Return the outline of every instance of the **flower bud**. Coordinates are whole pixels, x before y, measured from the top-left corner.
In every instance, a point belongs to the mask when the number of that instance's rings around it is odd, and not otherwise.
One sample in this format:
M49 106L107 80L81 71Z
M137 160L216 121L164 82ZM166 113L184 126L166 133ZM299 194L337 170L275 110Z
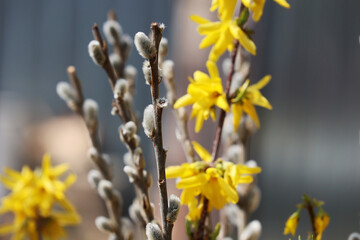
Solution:
M155 223L154 223L151 222L146 225L146 235L148 239L149 240L163 240L163 234L159 226Z
M91 99L87 99L84 101L83 108L84 120L85 120L87 127L92 129L96 127L97 125L97 120L98 106L97 102Z
M144 129L145 134L150 138L151 138L154 136L155 130L155 123L154 112L154 108L152 104L150 104L145 108L144 112L142 125Z
M114 227L110 219L107 218L102 216L100 216L95 219L95 223L98 229L106 233L113 232L114 232Z
M112 182L104 179L100 181L98 185L98 192L101 197L105 200L111 200L113 197L113 192L114 190Z
M159 65L161 66L167 54L168 50L168 41L167 39L163 37L160 42L159 47Z
M66 102L71 101L75 101L77 100L77 96L73 88L69 83L63 81L57 83L56 89L58 96Z
M124 72L125 76L125 79L129 81L135 81L135 80L137 76L137 70L134 66L130 65L127 65L125 68Z
M126 80L124 79L118 79L116 82L114 89L114 98L116 99L121 98L123 99L128 88L128 84Z
M172 194L171 194L169 199L168 206L168 212L166 218L167 221L171 223L174 223L176 221L180 208L180 200L176 195Z
M169 85L168 81L171 81L171 84L173 84L174 74L174 62L171 60L165 60L162 65L162 73L165 80L166 85Z
M141 56L145 58L150 59L156 56L156 51L155 47L152 43L151 41L146 34L142 32L139 32L135 34L134 42L137 50Z
M88 51L90 56L94 62L96 64L101 66L105 63L106 59L105 55L101 47L100 43L96 40L91 40L88 46Z
M137 181L138 176L137 175L137 171L132 167L128 165L126 166L125 166L123 170L128 176L130 182L133 183L136 179Z
M129 215L133 222L138 223L139 223L140 226L146 223L143 217L142 218L141 209L142 211L141 207L137 201L135 201L130 205L129 210Z
M165 98L160 98L156 100L156 103L157 107L162 108L166 108L168 105L168 100Z
M90 170L87 176L87 179L92 188L97 189L98 187L98 183L99 185L100 180L102 180L102 176L100 172L97 170L94 169Z
M107 20L103 25L103 30L106 37L109 43L113 45L117 42L121 43L120 42L121 37L122 33L122 29L121 26L117 21L113 20Z
M148 60L145 60L143 63L142 70L144 75L145 81L146 79L146 84L149 85L151 84L151 71L150 64Z
M253 220L248 224L242 232L240 236L240 240L255 240L259 239L259 238L261 234L262 226L261 228L261 223L257 220Z
M123 127L123 131L122 132L125 136L128 139L132 139L137 130L136 124L132 121L127 122Z
M355 232L353 234L352 232L348 238L348 240L360 240L360 234Z
M231 145L228 149L226 153L227 159L227 160L232 162L235 163L240 164L244 164L244 149L242 145L236 144L235 145Z
M145 168L145 160L143 156L142 149L139 147L137 147L134 151L133 156L135 167L136 166L140 168L143 169Z
M132 43L133 42L131 37L127 34L125 34L122 36L121 43L121 51L123 54L123 58L125 58L121 60L125 61L127 60L131 49Z

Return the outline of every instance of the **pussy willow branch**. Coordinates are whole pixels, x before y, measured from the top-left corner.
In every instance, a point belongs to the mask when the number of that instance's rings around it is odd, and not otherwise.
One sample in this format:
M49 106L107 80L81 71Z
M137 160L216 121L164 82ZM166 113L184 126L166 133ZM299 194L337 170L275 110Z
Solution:
M117 237L118 240L122 240L124 239L121 232L121 225L120 221L121 213L118 203L114 198L105 200L107 211L111 220L114 225L114 233ZM67 70L68 75L71 82L76 92L79 101L77 102L76 111L83 119L85 121L84 112L81 110L83 105L84 99L80 81L77 76L75 67L69 66ZM100 149L100 145L98 139L98 134L97 123L92 130L88 126L88 132L93 146L99 154L99 158L101 158L102 153ZM104 178L109 181L111 181L111 177L108 166L106 165L105 161L99 159L94 162Z
M143 172L142 174L143 169L137 168L138 172L139 180L134 184L138 199L142 206L147 218L146 221L151 222L154 218L152 210L150 204L150 200L147 186L146 185L147 181L144 177ZM105 41L102 37L99 29L96 23L92 29L94 38L100 42L103 51L106 58L106 60L102 68L104 69L108 76L112 90L114 90L115 83L117 79L117 77L109 60L108 49ZM124 100L119 97L113 103L117 109L119 118L125 123L129 121L132 121L136 123L136 119L132 119L131 116L135 116L132 109L127 108L126 103L125 105ZM133 153L135 148L133 144L126 143L128 148L130 149L131 156L133 157ZM108 14L111 15L111 13ZM111 17L114 18L114 16Z
M102 37L99 29L97 24L95 24L92 28L93 35L95 39L99 42L103 52L105 56L105 60L102 66L107 75L108 76L111 88L114 90L115 84L118 78L115 71L114 70L109 59L108 48L106 42ZM132 113L129 113L130 109L127 108L125 103L123 99L119 97L119 98L114 99L114 104L118 111L118 115L124 124L125 123L129 121L132 121L131 117Z
M153 138L152 138L155 154L157 164L158 176L158 184L160 195L161 218L164 237L165 240L171 240L171 230L173 229L168 227L168 223L166 217L168 210L168 201L166 181L165 171L166 153L163 147L162 130L162 107L158 106L159 96L159 83L158 60L158 54L159 46L162 36L162 30L157 23L151 23L152 38L153 44L156 49L156 56L150 59L149 60L151 71L151 86L152 102L154 107L155 125L155 133Z
M126 59L125 60L125 55L121 48L121 39L117 37L115 38L115 42L113 46L114 48L114 52L119 56L121 60L121 64L120 68L118 72L118 78L123 78L124 76L124 66ZM116 15L115 11L111 10L108 13L108 20L112 20L116 21Z

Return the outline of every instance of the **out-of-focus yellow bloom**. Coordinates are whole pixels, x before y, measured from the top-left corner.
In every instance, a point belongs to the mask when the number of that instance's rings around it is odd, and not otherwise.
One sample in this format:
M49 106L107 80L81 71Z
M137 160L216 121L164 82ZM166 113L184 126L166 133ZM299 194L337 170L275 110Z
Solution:
M257 105L271 110L272 108L271 104L268 101L261 93L259 90L266 86L270 80L272 76L268 75L263 78L257 83L249 86L249 80L246 80L244 84L238 89L237 95L233 100L232 98L232 102L231 109L232 107L233 118L234 130L237 130L243 113L244 112L250 116L250 117L255 123L258 128L260 127L260 122L257 114L254 105Z
M322 234L328 225L330 220L329 216L323 211L320 210L320 211L316 218L315 219L315 227L316 233L317 235L316 240L321 240L322 238Z
M294 237L296 230L299 220L299 212L295 212L290 216L286 222L283 235L292 234Z
M211 8L209 9L212 11L216 11L214 10L218 9L218 13L219 19L222 19L230 17L231 18L234 12L235 7L237 2L237 0L212 0Z
M263 11L265 3L266 0L242 0L242 2L246 7L250 9L250 10L253 14L253 20L255 21L259 21L263 13ZM290 7L289 3L285 0L273 0L276 2L280 5L285 8L290 8ZM224 1L226 0L222 0Z
M215 105L224 110L225 111L229 111L229 107L226 98L225 94L223 90L221 81L216 64L212 61L208 61L206 65L208 69L210 76L200 71L196 71L194 74L194 79L189 76L190 83L187 90L187 94L177 100L173 107L176 109L188 105L193 104L191 118L196 117L196 122L195 131L198 132L201 130L204 120L208 120L209 114L215 121Z
M40 234L46 239L55 240L61 237L65 237L66 233L63 227L67 225L72 225L80 222L80 218L74 207L66 197L64 193L69 186L77 179L73 173L68 175L64 182L59 179L68 169L68 165L64 164L54 167L51 166L50 156L46 153L43 158L42 168L33 171L25 165L20 172L5 168L5 174L0 179L5 186L12 191L10 194L2 198L2 203L0 209L0 215L11 211L14 215L14 223L0 227L0 235L13 233L13 239L19 240L27 238L31 240L38 240Z
M232 0L225 4L222 0L216 0L213 4L213 8L219 7L219 17L220 21L212 22L206 19L196 15L192 15L191 18L193 21L199 24L198 30L201 35L207 35L203 39L200 44L201 49L214 45L210 52L209 59L216 62L220 56L224 53L227 48L230 52L233 48L233 43L234 39L239 40L240 44L249 52L254 55L256 55L256 47L254 43L247 35L237 24L236 20L232 18L234 9L233 5L235 1Z
M244 165L237 164L219 159L212 163L210 153L199 144L193 141L194 148L202 160L202 161L191 163L185 163L180 166L171 166L166 169L166 178L174 178L179 177L180 179L177 184L177 188L183 189L181 196L181 204L188 204L189 210L188 219L195 220L199 217L201 207L196 200L198 196L206 197L209 201L209 206L208 211L211 211L212 207L219 209L223 208L225 204L238 202L238 195L236 191L236 185L243 183L252 183L253 177L249 174L258 174L262 169L258 167L251 168Z

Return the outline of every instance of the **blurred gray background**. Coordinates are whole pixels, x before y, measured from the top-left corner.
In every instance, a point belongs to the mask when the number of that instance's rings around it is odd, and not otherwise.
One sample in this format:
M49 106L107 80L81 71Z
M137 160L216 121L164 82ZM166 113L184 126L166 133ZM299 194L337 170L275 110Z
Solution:
M252 139L250 157L258 161L263 169L259 181L263 195L260 207L254 216L263 223L263 239L290 239L282 235L284 224L288 216L293 212L303 193L325 201L325 209L332 218L323 238L332 240L345 239L352 231L359 231L360 195L359 191L360 175L360 148L359 144L360 124L360 81L360 48L359 44L360 26L360 0L289 0L292 9L287 10L268 0L261 20L256 26L254 40L257 46L257 56L252 58L251 78L256 81L267 74L272 74L272 82L262 91L274 107L273 111L258 109L262 127ZM46 136L43 126L57 118L66 118L72 115L63 102L57 97L55 89L57 82L67 80L66 69L68 65L75 65L83 84L85 96L96 99L99 103L102 140L104 150L115 156L121 169L121 156L125 151L119 140L117 132L119 120L109 115L112 96L106 77L101 69L94 65L87 52L87 45L92 38L91 27L96 21L101 26L109 9L114 9L125 32L133 36L138 31L148 32L150 23L156 21L165 23L167 27L163 35L169 39L169 57L175 61L179 95L184 95L188 77L196 70L204 70L208 50L198 50L200 38L196 32L196 25L189 20L190 14L209 15L210 0L160 0L156 1L136 0L68 0L56 1L0 0L0 167L9 166L19 169L20 165L41 159L42 152L32 149L31 144L34 137ZM139 71L135 103L140 112L150 101L150 94ZM168 165L183 161L176 149L172 149L170 139L174 139L174 125L164 125L169 151ZM70 132L76 131L68 125L53 125L59 130L43 141L43 150L52 152L45 145L60 138L63 126ZM148 169L154 168L151 143L142 133L142 141L148 150ZM304 236L309 228L307 215L303 213L297 234ZM133 50L128 62L140 70L143 59ZM127 180L119 168L122 192L133 192L127 185ZM201 140L201 135L192 135L209 148L213 141ZM75 161L69 164L76 166L74 171L81 175L81 163ZM79 151L79 156L85 155L86 146ZM167 111L168 123L172 122L171 113ZM206 137L213 138L214 134L208 131ZM0 186L0 196L7 192ZM207 122L207 127L215 126ZM65 147L64 151L72 152Z

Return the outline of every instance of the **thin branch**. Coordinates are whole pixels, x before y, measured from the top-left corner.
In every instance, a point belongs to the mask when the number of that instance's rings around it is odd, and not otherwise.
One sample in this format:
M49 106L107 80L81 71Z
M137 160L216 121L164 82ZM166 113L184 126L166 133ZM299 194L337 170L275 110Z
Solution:
M159 46L162 36L162 30L157 23L151 23L152 38L153 44L156 49L156 55L151 59L149 59L151 71L151 86L152 102L154 107L155 125L155 133L152 139L154 148L157 165L158 175L158 184L160 195L161 218L164 237L165 240L171 240L171 232L172 228L168 228L168 223L166 217L168 210L168 201L166 181L165 171L166 153L163 147L162 132L162 107L158 106L159 96L159 83L158 60L158 54Z

